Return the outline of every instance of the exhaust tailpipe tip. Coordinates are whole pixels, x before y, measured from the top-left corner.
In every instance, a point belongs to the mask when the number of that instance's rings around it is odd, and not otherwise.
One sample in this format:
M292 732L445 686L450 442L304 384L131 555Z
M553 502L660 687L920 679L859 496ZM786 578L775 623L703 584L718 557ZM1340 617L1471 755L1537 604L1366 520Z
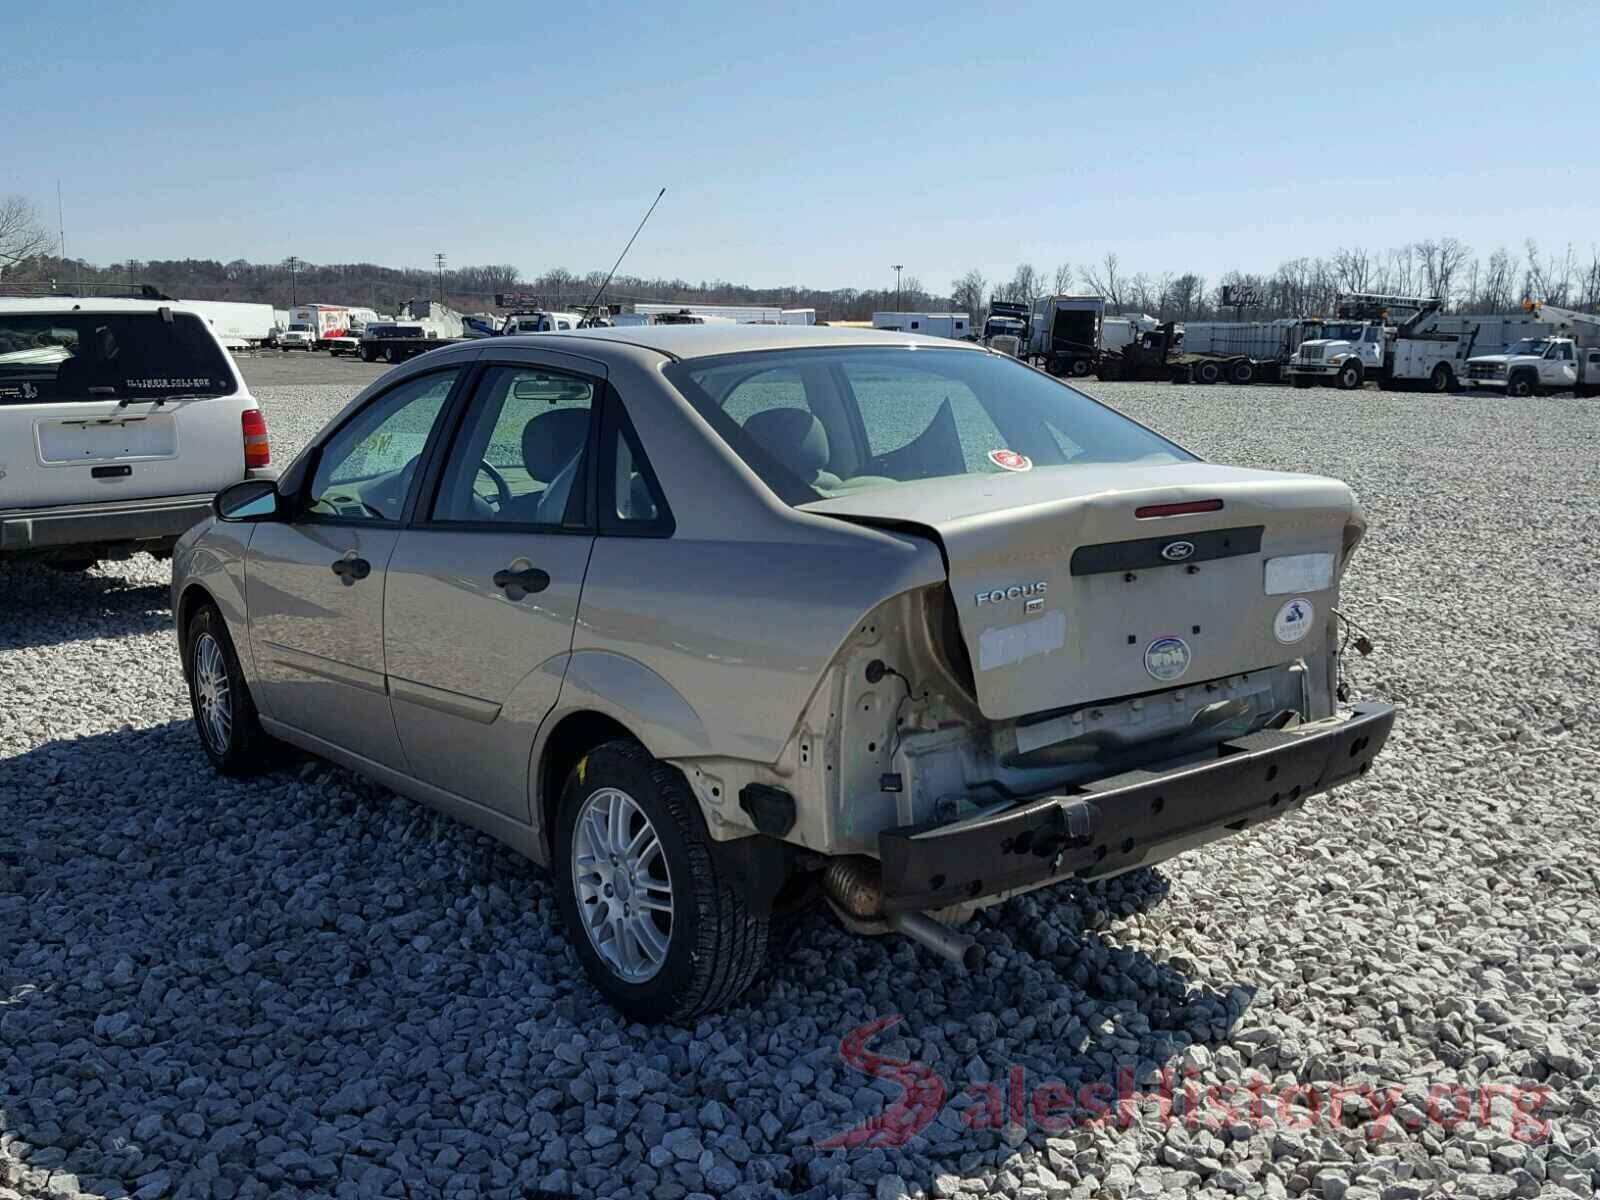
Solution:
M984 948L971 937L956 931L921 913L892 914L888 920L891 927L916 941L940 957L968 971L976 971L982 967L986 956Z

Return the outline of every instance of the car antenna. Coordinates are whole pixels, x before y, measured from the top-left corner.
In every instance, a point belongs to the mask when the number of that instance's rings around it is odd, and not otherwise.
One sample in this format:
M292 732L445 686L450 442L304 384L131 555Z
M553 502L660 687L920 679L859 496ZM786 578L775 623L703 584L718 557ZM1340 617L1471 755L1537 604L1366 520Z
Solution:
M662 187L616 261L589 305L589 320L594 321L598 303L619 266L666 191L666 187Z

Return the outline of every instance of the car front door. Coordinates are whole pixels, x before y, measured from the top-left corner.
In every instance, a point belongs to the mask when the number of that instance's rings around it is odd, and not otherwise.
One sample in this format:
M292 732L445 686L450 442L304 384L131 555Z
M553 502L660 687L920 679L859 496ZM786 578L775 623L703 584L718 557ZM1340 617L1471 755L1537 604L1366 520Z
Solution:
M249 635L257 672L257 697L266 716L382 766L405 769L387 694L382 636L385 571L400 532L405 506L429 439L434 436L463 368L455 367L410 377L359 409L324 441L304 490L294 498L291 521L258 524L253 533L245 572Z
M602 365L576 356L543 355L537 365L491 364L484 368L450 444L438 462L389 563L385 600L385 650L394 718L411 773L417 779L521 821L529 820L528 761L538 724L556 703L572 642L578 604L594 538L592 457L604 377Z

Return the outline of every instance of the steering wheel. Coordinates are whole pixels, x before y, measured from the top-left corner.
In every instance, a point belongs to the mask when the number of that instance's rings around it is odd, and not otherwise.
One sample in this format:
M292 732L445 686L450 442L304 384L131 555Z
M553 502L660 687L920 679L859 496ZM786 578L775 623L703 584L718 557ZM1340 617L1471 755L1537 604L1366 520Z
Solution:
M488 474L497 491L497 507L502 510L510 503L512 496L508 485L502 474L491 464L486 459L480 461L479 471Z

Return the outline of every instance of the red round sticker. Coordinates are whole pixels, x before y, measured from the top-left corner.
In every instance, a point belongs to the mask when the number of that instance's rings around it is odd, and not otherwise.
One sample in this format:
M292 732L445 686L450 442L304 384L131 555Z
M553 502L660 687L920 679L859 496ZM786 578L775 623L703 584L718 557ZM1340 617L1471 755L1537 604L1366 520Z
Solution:
M993 449L988 452L987 458L998 467L1004 470L1016 472L1023 472L1031 470L1033 464L1027 456L1010 449Z

